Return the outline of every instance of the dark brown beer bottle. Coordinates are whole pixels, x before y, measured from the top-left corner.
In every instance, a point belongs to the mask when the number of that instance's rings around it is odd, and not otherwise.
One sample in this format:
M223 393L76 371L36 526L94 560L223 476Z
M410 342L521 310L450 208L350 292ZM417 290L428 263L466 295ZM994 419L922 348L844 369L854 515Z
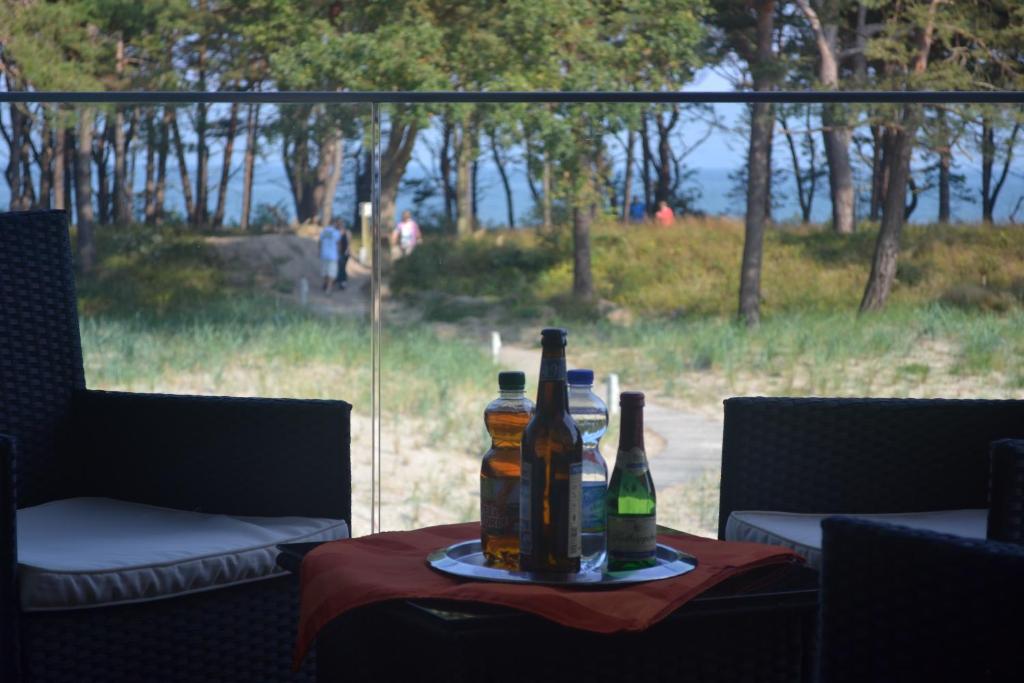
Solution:
M542 354L535 414L525 428L522 443L520 501L520 569L524 571L553 572L578 572L580 568L582 500L581 492L582 456L582 437L569 412L565 354L566 330L558 328L547 328L542 331Z

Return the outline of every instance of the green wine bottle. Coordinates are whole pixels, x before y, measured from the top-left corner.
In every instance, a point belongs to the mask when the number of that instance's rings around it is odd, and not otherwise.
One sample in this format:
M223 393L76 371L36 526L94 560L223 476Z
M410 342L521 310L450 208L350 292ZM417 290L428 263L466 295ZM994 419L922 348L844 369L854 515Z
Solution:
M620 397L621 415L619 446L614 469L607 493L607 570L611 572L641 569L656 565L656 495L644 448L643 423L644 394L639 392L623 392Z

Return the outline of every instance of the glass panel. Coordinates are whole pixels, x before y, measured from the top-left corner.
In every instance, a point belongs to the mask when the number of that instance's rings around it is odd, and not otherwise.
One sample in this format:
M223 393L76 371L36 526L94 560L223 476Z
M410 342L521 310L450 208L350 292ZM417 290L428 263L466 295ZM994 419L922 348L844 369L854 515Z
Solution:
M658 494L660 523L704 534L716 534L723 399L733 395L811 395L1020 397L1024 392L1024 320L1021 313L1024 233L1010 225L1024 218L1024 179L1020 159L1019 109L1007 106L923 106L910 171L899 265L884 312L857 317L871 268L887 178L883 149L894 140L895 105L778 105L771 112L766 230L760 281L760 327L750 329L736 322L743 251L752 107L741 105L552 104L383 106L381 228L393 238L383 264L382 403L382 528L397 529L479 518L479 460L488 445L481 413L496 394L498 369L524 369L533 396L539 362L539 330L548 324L569 328L569 367L590 367L596 374L595 391L615 409L614 388L647 391L647 445ZM834 225L824 132L836 131L850 161L841 217L854 233L839 234ZM614 416L600 447L611 467L616 452L618 419ZM983 224L984 191L991 197L1006 171L992 214L993 228ZM393 233L406 210L423 235L414 247L409 224ZM589 236L589 258L580 247Z
M338 399L352 402L353 533L370 533L370 393L369 260L366 255L370 216L358 207L370 201L370 105L305 105L233 104L43 105L0 105L0 123L7 134L17 131L26 144L13 164L10 144L0 144L0 165L9 172L0 186L0 208L69 208L79 269L77 284L87 384L92 388L191 394ZM341 257L335 232L320 240L323 226L336 221L343 223L350 236L349 258ZM335 256L326 267L333 287L326 292L321 249Z

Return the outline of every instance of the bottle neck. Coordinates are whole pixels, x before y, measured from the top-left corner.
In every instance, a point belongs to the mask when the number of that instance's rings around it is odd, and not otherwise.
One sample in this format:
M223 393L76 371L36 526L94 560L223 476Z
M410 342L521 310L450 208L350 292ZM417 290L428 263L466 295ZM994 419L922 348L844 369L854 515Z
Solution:
M634 448L638 448L645 451L644 437L643 406L634 406L636 407L623 408L621 412L620 432L619 441L619 450L630 450Z
M568 412L568 392L565 351L564 346L543 347L539 376L536 413L543 413Z
M499 392L499 398L504 399L525 399L525 390L508 390L500 389Z

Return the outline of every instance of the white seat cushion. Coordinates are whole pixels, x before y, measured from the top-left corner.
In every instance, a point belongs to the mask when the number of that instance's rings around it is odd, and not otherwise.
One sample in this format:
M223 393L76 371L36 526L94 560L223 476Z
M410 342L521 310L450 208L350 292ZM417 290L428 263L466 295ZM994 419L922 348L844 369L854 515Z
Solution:
M246 517L195 513L103 498L73 498L18 510L17 531L20 597L24 611L76 609L153 600L259 580L285 573L276 566L277 543L325 541L348 537L349 531L345 520L295 517Z
M808 514L766 511L733 511L727 520L725 540L755 542L788 547L804 557L810 567L820 568L822 534L820 521L835 514ZM986 538L988 512L985 508L907 513L867 514L843 515L858 518L868 519L971 538Z

